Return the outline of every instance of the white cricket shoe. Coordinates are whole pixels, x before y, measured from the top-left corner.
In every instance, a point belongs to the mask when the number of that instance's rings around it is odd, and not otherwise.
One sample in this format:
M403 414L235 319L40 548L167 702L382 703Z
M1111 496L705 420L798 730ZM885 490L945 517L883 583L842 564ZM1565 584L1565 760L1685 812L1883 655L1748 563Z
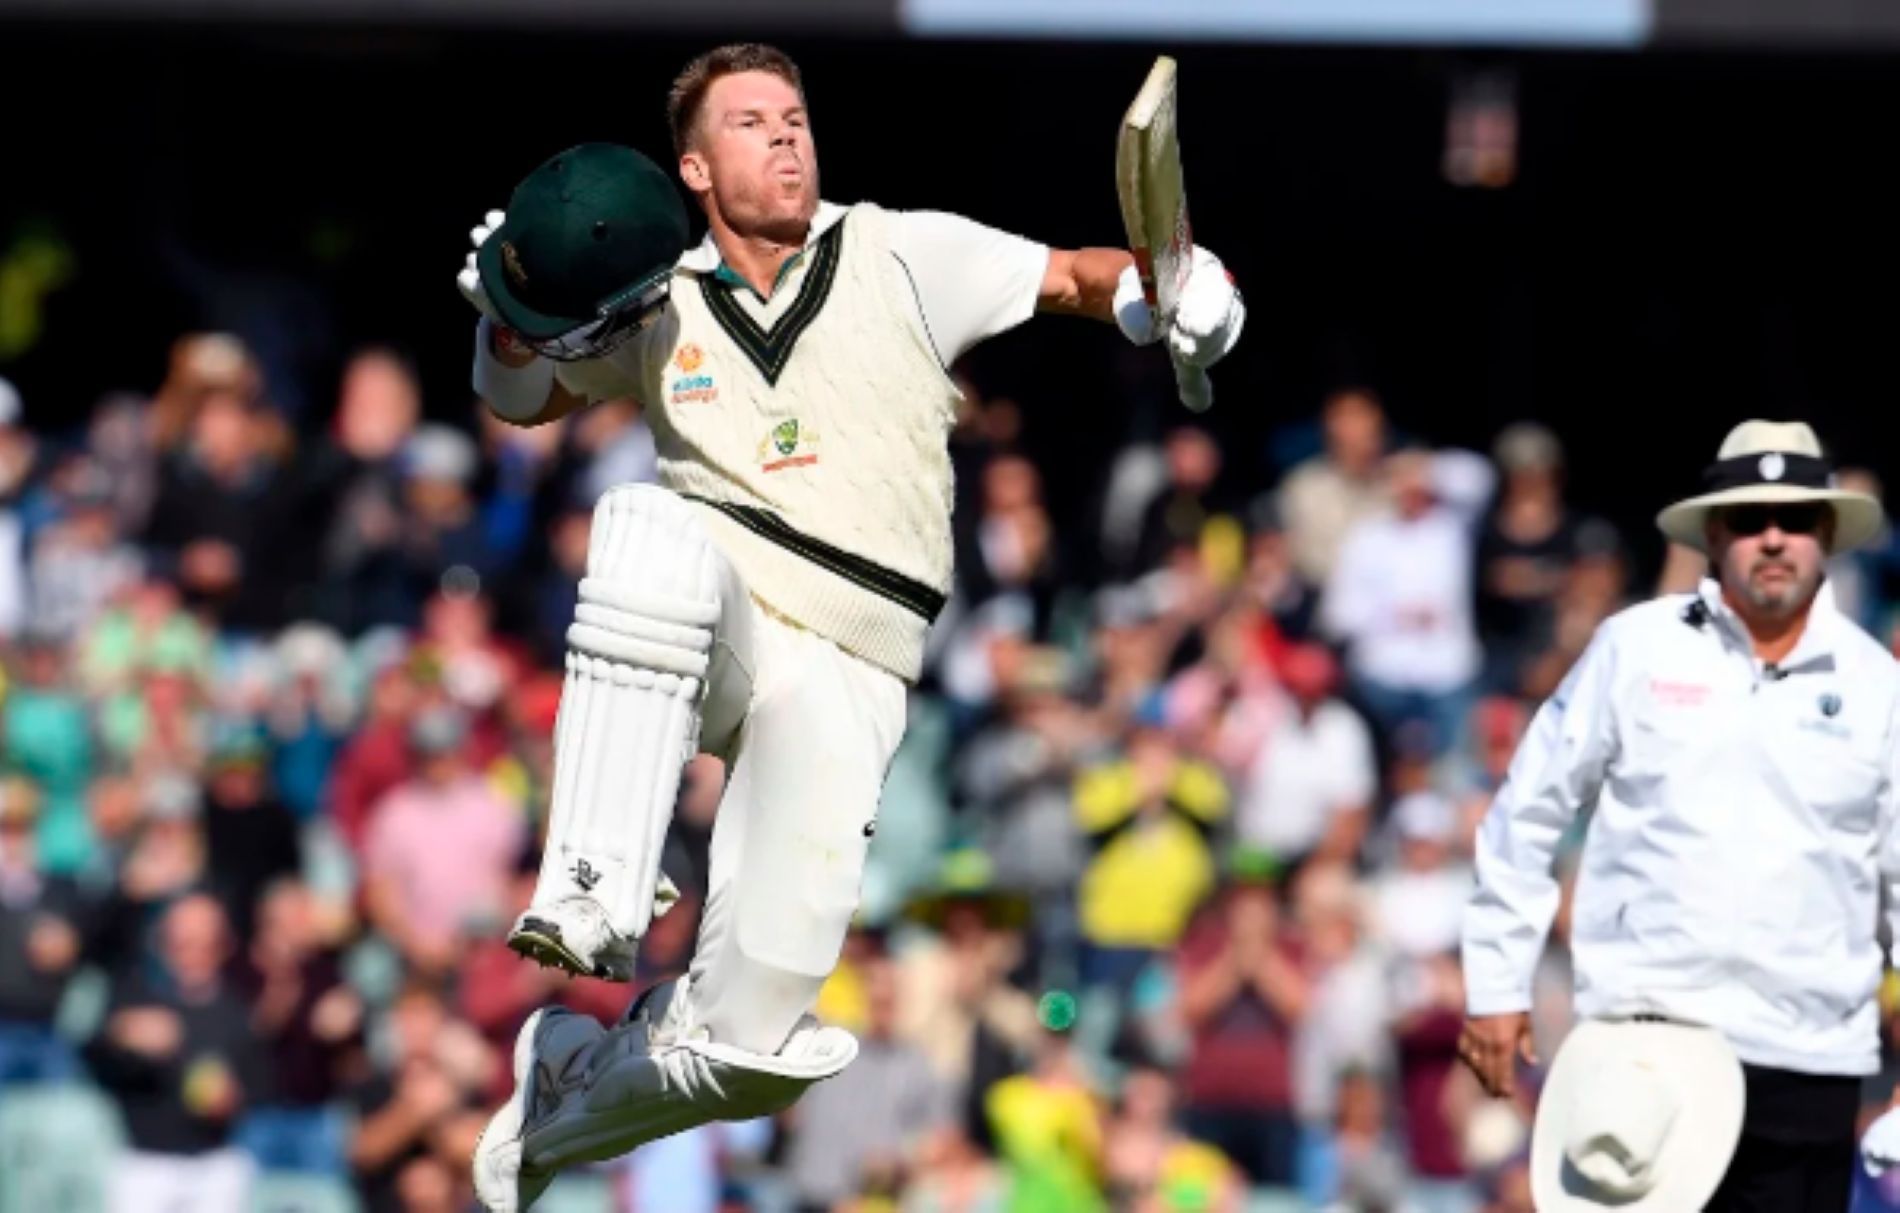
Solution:
M632 982L638 938L617 932L604 905L585 893L564 896L548 903L532 905L518 918L507 940L510 949L546 967L556 967L578 976L588 976L624 983ZM663 917L681 897L677 885L662 872L657 880L652 917Z
M716 1120L748 1120L782 1111L811 1085L841 1072L858 1054L854 1036L804 1016L778 1054L765 1056L712 1042L690 1013L683 980L666 982L641 994L620 1024L606 1031L592 1018L553 1007L536 1013L521 1030L514 1053L515 1091L485 1127L472 1164L478 1196L490 1213L525 1213L562 1168L620 1156L648 1142Z
M603 1032L594 1020L555 1008L535 1012L518 1032L511 1063L515 1089L483 1129L474 1152L473 1175L477 1196L488 1213L525 1213L551 1183L555 1172L524 1170L524 1132L558 1106L561 1082L572 1083L585 1072L585 1054Z

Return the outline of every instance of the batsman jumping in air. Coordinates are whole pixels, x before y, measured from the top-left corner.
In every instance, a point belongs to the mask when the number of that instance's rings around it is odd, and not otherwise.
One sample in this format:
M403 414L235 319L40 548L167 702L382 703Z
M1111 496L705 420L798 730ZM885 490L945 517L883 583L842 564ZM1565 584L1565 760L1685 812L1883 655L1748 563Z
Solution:
M473 1162L479 1198L495 1213L528 1209L562 1166L606 1158L701 1123L773 1114L854 1059L856 1039L808 1014L838 957L856 906L883 781L904 729L907 685L918 677L926 632L951 587L952 476L947 444L960 393L946 369L970 347L1043 311L1112 320L1136 343L1160 342L1190 372L1224 357L1240 335L1245 308L1219 260L1195 248L1176 296L1152 311L1128 251L1053 249L953 215L821 202L813 139L797 68L776 49L742 44L713 50L687 66L668 97L679 175L704 211L710 231L694 248L674 183L638 152L605 144L577 146L539 166L480 228L459 285L478 309L474 385L499 417L533 426L603 399L633 397L644 407L660 453L660 486L619 486L598 502L566 660L548 837L534 901L509 936L516 951L576 973L630 981L636 944L674 894L658 865L685 762L699 751L723 758L730 774L711 844L710 890L689 975L642 993L614 1029L556 1008L535 1013L516 1040L513 1095L487 1125Z

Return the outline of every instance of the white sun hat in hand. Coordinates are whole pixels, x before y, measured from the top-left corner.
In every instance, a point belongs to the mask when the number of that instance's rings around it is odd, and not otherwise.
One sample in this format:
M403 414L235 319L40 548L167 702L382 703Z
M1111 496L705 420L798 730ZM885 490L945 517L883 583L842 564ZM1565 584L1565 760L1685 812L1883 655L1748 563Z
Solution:
M1581 1022L1564 1040L1541 1093L1532 1140L1532 1187L1538 1213L1692 1213L1703 1208L1721 1182L1739 1141L1746 1093L1740 1064L1724 1037L1710 1028L1648 1019L1598 1019Z

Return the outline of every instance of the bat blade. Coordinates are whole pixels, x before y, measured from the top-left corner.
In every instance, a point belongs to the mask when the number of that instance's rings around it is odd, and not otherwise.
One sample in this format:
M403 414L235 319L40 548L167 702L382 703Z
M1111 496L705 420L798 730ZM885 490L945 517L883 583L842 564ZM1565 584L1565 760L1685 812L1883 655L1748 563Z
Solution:
M1172 322L1191 267L1192 238L1177 137L1177 64L1170 56L1158 57L1124 117L1117 142L1117 188L1125 229L1149 305L1163 331ZM1175 364L1182 402L1195 411L1205 410L1212 402L1212 388L1204 370Z

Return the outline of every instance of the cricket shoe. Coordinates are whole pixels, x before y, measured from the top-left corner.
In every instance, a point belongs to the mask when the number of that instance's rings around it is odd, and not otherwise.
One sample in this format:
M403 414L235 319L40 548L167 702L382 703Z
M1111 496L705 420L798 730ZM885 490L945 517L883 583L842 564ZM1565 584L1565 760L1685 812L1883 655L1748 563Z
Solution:
M647 990L614 1029L603 1032L593 1020L557 1009L545 1010L516 1043L516 1092L489 1125L475 1159L478 1193L492 1213L523 1213L559 1169L619 1157L644 1144L715 1121L743 1121L774 1114L790 1106L810 1085L841 1072L858 1054L858 1042L850 1033L804 1016L777 1054L763 1055L715 1042L691 1017L684 979ZM583 1027L563 1026L571 1020L585 1020Z
M485 1126L474 1151L473 1176L477 1196L488 1213L525 1213L553 1181L554 1169L524 1166L524 1134L532 1127L548 1120L559 1108L563 1092L585 1082L587 1055L605 1033L594 1019L555 1007L535 1012L518 1032L512 1058L513 1093Z
M507 940L509 948L545 967L559 968L571 974L627 983L633 980L638 939L616 931L602 903L585 894L571 894L545 904L532 905L520 915ZM653 917L663 916L679 898L677 886L662 873L655 893Z

